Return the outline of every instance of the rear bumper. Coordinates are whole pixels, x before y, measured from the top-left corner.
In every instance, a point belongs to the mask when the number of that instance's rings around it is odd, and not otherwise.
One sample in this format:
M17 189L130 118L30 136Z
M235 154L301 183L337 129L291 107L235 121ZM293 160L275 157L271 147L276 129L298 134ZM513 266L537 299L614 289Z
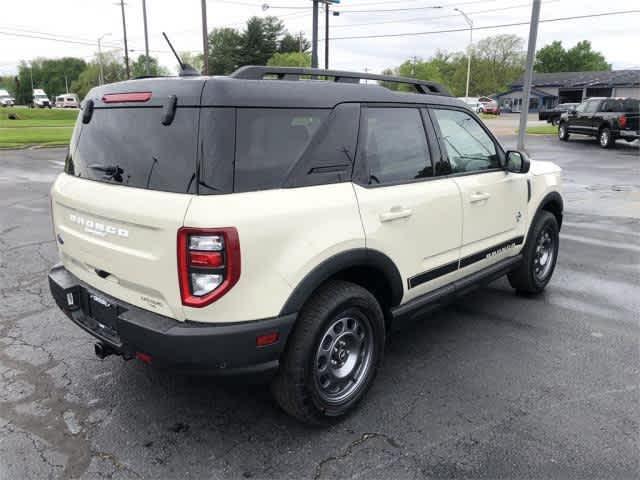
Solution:
M626 130L619 130L618 134L620 138L631 139L639 139L640 137L640 131Z
M125 359L135 358L138 353L149 355L153 366L197 374L224 375L263 373L274 373L277 369L286 340L296 318L296 314L261 320L230 324L205 324L197 322L182 322L127 304L93 288L78 279L61 265L55 265L48 276L51 293L60 309L75 323ZM90 295L97 296L117 311L113 325L105 325L92 318ZM262 347L256 347L256 336L278 332L278 340L273 344ZM69 306L69 294L74 298Z

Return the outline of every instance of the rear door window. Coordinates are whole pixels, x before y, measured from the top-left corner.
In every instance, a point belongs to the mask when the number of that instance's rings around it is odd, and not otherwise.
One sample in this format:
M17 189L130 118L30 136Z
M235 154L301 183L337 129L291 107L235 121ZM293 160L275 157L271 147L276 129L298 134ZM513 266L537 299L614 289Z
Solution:
M367 107L363 114L365 133L363 153L368 169L368 183L372 185L411 181L433 176L433 167L431 161L425 132L419 108L377 108Z
M245 192L283 187L289 171L301 156L322 124L328 117L330 109L289 109L267 108L239 108L237 111L236 148L234 185L234 192Z
M166 126L161 123L162 109L150 107L119 108L95 108L90 122L82 125L76 149L68 160L66 168L67 173L92 180L126 186L180 193L195 192L198 108L178 108L172 123Z

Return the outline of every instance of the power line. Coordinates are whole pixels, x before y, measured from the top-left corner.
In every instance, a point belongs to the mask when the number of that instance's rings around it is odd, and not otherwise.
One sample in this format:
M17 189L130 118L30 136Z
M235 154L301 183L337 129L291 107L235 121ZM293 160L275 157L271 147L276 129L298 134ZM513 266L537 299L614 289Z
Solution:
M439 4L427 6L413 7L408 7L385 9L368 9L364 10L354 9L355 10L347 9L340 9L341 13L351 13L349 14L357 13L385 13L392 12L411 11L433 9L445 8L462 6L472 4L485 3L498 1L500 0L473 0L471 1L463 2L459 2L451 4L444 4L446 5Z
M367 39L380 38L387 38L411 36L417 36L434 34L459 32L468 31L470 28L458 28L433 31L412 32L392 34L370 35L345 36L341 37L330 37L330 40ZM541 20L540 23L544 23L561 21L582 19L599 17L617 15L640 13L640 10L628 10L626 11L608 12L577 16L563 17ZM518 22L478 27L474 26L474 30L483 30L516 26L529 25L528 21L523 22Z
M447 18L460 17L458 13L436 16L403 19L387 20L377 22L373 22L336 25L331 28L346 28L384 24L402 23L406 23L420 21L426 21ZM530 7L530 3L522 4L483 10L465 12L469 15L478 15L495 12L521 8ZM544 4L559 2L560 0L547 0Z

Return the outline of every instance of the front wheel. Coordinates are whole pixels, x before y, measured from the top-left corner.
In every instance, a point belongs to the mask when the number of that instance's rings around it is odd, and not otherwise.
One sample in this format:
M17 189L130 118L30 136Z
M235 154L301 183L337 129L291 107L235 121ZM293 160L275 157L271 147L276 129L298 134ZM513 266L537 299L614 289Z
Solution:
M542 292L550 280L554 271L557 259L559 246L559 228L557 220L553 214L547 211L540 211L536 216L529 232L523 251L523 260L519 267L508 274L508 279L511 285L516 291L524 293L535 294Z
M319 289L302 309L294 330L289 339L279 371L272 384L273 395L282 409L302 422L317 425L327 425L339 420L355 408L372 384L383 355L385 336L385 327L383 314L378 302L370 292L355 284L342 281L332 281Z
M558 132L558 136L560 140L564 141L568 141L569 139L569 135L567 126L566 122L561 122L559 125Z

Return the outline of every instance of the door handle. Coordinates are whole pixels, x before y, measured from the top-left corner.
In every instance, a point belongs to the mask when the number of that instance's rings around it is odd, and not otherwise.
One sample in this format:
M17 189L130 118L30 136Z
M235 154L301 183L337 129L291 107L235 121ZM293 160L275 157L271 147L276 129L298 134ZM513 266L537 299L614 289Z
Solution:
M483 192L478 192L471 194L469 198L471 203L476 203L484 201L489 199L491 195L489 193Z
M406 218L410 217L412 214L412 210L401 207L393 207L387 212L381 213L379 217L381 222L387 222L399 219Z

